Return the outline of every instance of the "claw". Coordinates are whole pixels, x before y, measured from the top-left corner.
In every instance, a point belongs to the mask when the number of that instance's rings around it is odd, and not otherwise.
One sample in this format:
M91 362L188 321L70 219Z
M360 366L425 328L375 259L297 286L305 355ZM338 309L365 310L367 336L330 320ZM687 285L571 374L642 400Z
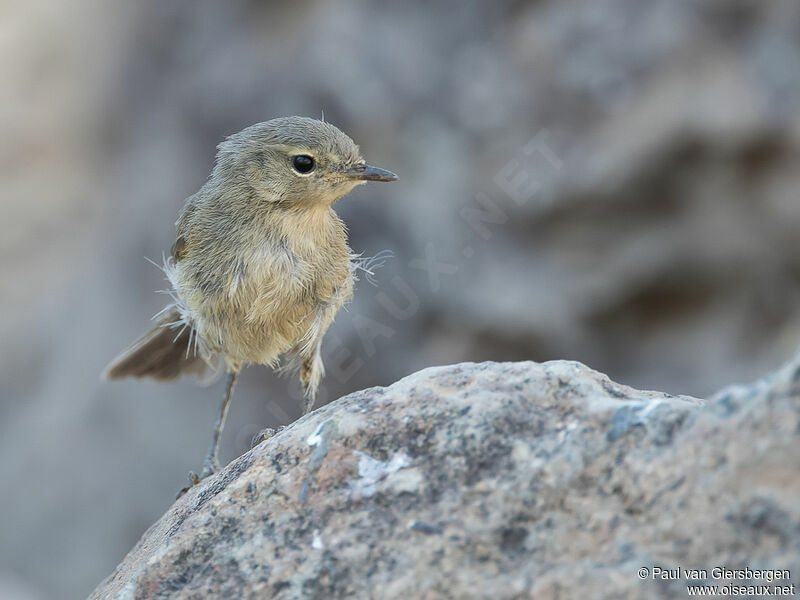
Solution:
M253 436L250 447L251 449L263 442L271 438L279 432L283 430L286 426L280 426L277 428L266 428L260 431Z
M180 498L189 491L192 487L196 485L200 482L202 478L192 471L188 473L189 482L190 480L190 485L183 488L178 492L176 496L176 500Z

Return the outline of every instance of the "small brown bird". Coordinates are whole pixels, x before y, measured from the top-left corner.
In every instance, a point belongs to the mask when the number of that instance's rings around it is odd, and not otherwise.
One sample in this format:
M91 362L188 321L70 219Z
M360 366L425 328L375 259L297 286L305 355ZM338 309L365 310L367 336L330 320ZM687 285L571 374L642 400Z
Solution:
M218 447L236 381L242 367L253 362L276 367L283 356L289 360L286 367L298 369L305 396L304 414L310 411L324 370L320 352L322 339L339 309L352 297L357 258L348 247L346 227L330 206L358 185L370 181L396 181L396 174L366 164L352 139L328 123L304 117L285 117L257 124L227 138L218 147L216 163L208 182L186 202L178 218L176 240L163 268L172 289L168 290L173 302L156 315L157 325L109 364L103 376L109 379L150 377L166 381L187 373L203 377L214 372L221 359L227 371L225 395L200 476L190 475L195 483L219 469Z

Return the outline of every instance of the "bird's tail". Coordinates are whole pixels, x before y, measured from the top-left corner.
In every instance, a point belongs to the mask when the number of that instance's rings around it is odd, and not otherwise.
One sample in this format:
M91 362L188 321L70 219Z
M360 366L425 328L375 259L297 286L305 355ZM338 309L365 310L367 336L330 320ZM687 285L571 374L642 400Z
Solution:
M220 370L218 365L203 351L192 327L184 323L178 310L173 307L162 314L154 327L118 356L107 366L102 375L103 379L112 379L152 377L157 380L171 380L183 375L193 375L205 382L213 380Z

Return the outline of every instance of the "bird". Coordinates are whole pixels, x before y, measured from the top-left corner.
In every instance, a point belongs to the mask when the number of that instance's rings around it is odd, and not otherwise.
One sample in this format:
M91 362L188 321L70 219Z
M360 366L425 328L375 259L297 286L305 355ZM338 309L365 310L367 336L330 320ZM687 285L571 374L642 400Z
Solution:
M219 443L239 374L245 365L258 364L298 372L304 395L303 415L311 412L324 369L321 353L323 337L339 311L352 297L360 257L349 248L346 226L331 206L357 186L369 181L388 182L399 179L394 173L365 163L355 142L333 124L307 117L291 116L258 123L226 138L217 147L215 164L207 182L185 202L177 220L175 241L161 266L169 285L169 303L153 318L155 326L108 364L102 377L113 380L131 377L171 380L186 374L209 379L224 368L226 374L224 395L200 474L189 473L193 485L219 470Z

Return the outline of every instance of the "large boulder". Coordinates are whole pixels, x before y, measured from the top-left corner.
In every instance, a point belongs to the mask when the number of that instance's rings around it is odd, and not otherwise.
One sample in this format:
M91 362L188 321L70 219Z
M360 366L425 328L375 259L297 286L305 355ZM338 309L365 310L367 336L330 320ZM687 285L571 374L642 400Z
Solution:
M92 598L136 599L218 597L257 598L474 598L683 597L687 594L685 576L662 579L656 568L706 568L706 583L724 585L712 568L796 569L800 562L800 370L794 364L755 384L726 389L706 401L625 387L575 361L464 364L425 369L386 388L374 388L348 395L303 418L268 439L184 495L147 532L119 566L93 593ZM792 584L779 573L775 583Z

